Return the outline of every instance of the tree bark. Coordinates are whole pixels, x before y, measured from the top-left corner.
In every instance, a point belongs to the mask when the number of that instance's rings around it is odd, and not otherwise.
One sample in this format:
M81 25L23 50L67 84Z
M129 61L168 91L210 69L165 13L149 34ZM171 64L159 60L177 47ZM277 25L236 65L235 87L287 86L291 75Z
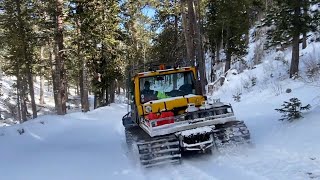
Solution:
M187 0L188 13L187 13L188 31L188 37L190 40L191 41L189 45L190 46L189 48L191 51L191 65L194 66L195 64L195 58L196 54L195 49L195 32L196 20L194 8L194 4L193 0Z
M37 116L36 106L35 102L34 91L33 82L32 69L31 64L32 66L32 60L29 54L27 44L28 44L26 40L26 33L21 15L21 4L20 0L16 0L17 12L17 16L19 25L19 29L21 38L21 42L23 54L23 59L26 66L26 75L28 79L29 91L31 99L31 103L33 114L33 118L36 118ZM27 111L27 107L25 103L27 97L26 92L28 90L24 89L24 93L23 95L24 97L23 102L25 105L26 111ZM23 88L25 88L25 84L23 82Z
M202 22L201 24L201 19L200 4L199 0L196 0L196 3L193 4L191 13L193 13L193 24L195 32L195 38L196 50L196 54L197 64L199 65L199 69L201 88L202 94L206 94L205 89L206 83L207 85L206 74L206 69L204 55L202 40L201 30ZM197 7L197 10L194 8Z
M28 75L28 81L29 91L31 99L31 103L33 115L33 119L36 118L37 118L37 112L35 100L34 91L33 77L32 73L32 69L30 65L27 65L27 68L29 68ZM27 64L29 64L28 62Z
M303 49L305 49L307 46L307 33L304 32L303 35L302 48Z
M211 57L211 69L210 78L211 82L214 82L215 80L215 74L214 67L216 62L215 59L215 54L214 56L215 52L211 52L211 55L214 57Z
M219 41L216 45L216 64L219 63L220 63L220 46Z
M305 31L303 34L302 49L305 49L307 46L307 34ZM308 16L308 8L306 4L307 3L306 0L304 0L303 10L303 14L305 17Z
M115 82L112 82L109 89L110 99L108 104L114 103L115 101Z
M28 112L26 101L27 100L26 95L26 88L27 84L26 79L22 77L21 79L20 77L21 82L20 80L20 86L19 88L21 89L20 94L21 100L20 98L21 104L21 114L22 122L28 121L27 120L27 110Z
M83 112L87 112L91 109L89 109L88 90L88 84L87 71L87 67L86 63L87 65L85 58L81 58L83 59L82 64L82 81L83 85L82 85L83 87L82 100L83 98L82 102L83 102L82 106L82 110Z
M80 86L81 102L82 112L87 112L91 109L89 109L88 90L88 86L87 69L87 63L86 58L85 58L82 56L80 40L81 34L82 36L81 32L80 27L81 29L81 24L79 19L77 19L77 29L78 39L77 48L78 62L82 63L81 64L80 77Z
M228 25L227 30L226 34L227 32L225 43L226 41L226 51L225 49L226 55L225 70L225 74L231 67L231 54L229 50L230 48L230 28Z
M295 30L293 34L292 47L292 58L290 68L290 78L294 77L294 76L298 75L299 67L299 55L300 33L296 31ZM301 7L298 3L294 9L294 18L299 18L301 14ZM299 24L295 24L295 26L299 26ZM299 2L300 4L300 1L297 1L297 3Z
M292 46L293 47L292 50L292 58L290 68L290 78L295 77L293 76L298 75L299 65L299 39L300 41L299 35L295 35L293 38L292 43L293 43Z
M40 79L40 93L39 93L40 95L39 102L41 105L45 104L44 97L44 68L45 67L41 66ZM42 46L40 51L40 55L41 63L45 62L44 61L44 47Z
M58 88L57 89L57 95L58 104L56 105L57 113L58 115L62 115L66 114L66 104L68 96L67 91L67 84L65 68L65 60L64 51L63 53L64 48L63 41L64 43L63 34L63 0L56 0L56 33L55 38L57 47L56 56L56 66L57 66L55 75L58 77L56 77L57 81L56 84Z
M187 63L186 65L190 66L194 66L194 54L193 41L191 36L193 31L194 30L190 29L190 25L188 19L188 15L186 11L186 0L181 0L181 10L182 18L183 30L186 44L187 54Z
M22 123L21 112L21 90L20 85L21 87L20 83L21 85L20 80L21 82L19 75L19 69L20 68L16 67L17 79L17 89L16 87L17 91L16 89L17 96L16 94L17 98L17 106L18 120L21 124Z
M39 104L43 105L44 103L45 105L44 96L44 76L42 75L40 75L40 93Z

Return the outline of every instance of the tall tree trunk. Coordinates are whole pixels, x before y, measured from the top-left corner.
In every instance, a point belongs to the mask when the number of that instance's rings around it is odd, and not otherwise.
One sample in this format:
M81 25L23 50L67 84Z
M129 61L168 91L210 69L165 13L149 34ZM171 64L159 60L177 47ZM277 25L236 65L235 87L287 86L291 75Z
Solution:
M181 0L181 12L182 16L183 30L186 44L187 54L187 65L192 66L194 66L194 57L193 40L189 37L191 36L193 31L190 28L190 26L188 22L188 13L186 11L186 0Z
M40 95L39 102L41 105L45 104L44 97L44 67L43 65L41 66L40 79L40 93L39 93ZM44 46L41 46L40 55L40 59L42 64L44 63Z
M292 47L293 47L292 50L292 58L290 68L290 78L292 78L294 76L298 74L299 66L299 39L300 41L299 35L296 35L293 37L292 44L293 42Z
M56 112L58 112L58 108L59 104L58 98L59 92L58 94L59 83L58 85L59 80L59 76L57 74L56 76L57 68L55 56L56 52L55 53L56 49L55 47L54 49L54 45L49 42L50 52L50 56L49 54L51 69L52 83L53 97L54 95L55 108Z
M78 39L77 48L78 62L82 63L81 64L80 77L80 86L81 102L82 112L87 112L91 109L89 109L88 92L88 87L87 68L87 63L86 58L82 57L81 46L80 42L81 32L80 27L81 29L81 24L78 18L77 21L77 33L79 38ZM79 6L79 8L80 8L82 9L83 8Z
M290 78L294 77L294 76L298 75L299 67L299 55L300 33L295 31L294 31L292 43L292 58L290 68ZM301 5L299 0L296 1L297 4L294 9L294 18L299 19L299 18L301 14ZM295 28L297 26L299 26L299 24L295 24Z
M94 96L94 109L96 109L97 108L99 104L98 103L98 94L95 93Z
M194 66L195 64L195 58L196 54L195 49L195 35L196 27L195 29L196 24L196 20L194 8L194 4L193 0L187 0L188 13L187 13L188 31L188 37L190 40L191 41L190 44L191 47L189 47L191 51L191 65Z
M192 9L191 13L195 14L193 16L193 22L195 33L195 37L196 51L197 63L199 66L200 82L202 94L206 94L205 89L206 83L207 85L206 74L206 68L205 64L204 53L202 43L201 27L202 27L201 15L200 8L200 4L199 0L196 0L196 3L193 4L193 11ZM194 9L196 7L197 7L197 10Z
M77 78L76 87L76 93L75 91L76 95L78 95L79 97L80 93L79 91L79 87L80 81L79 83L79 78ZM80 96L80 97L81 97L82 96Z
M20 80L21 82L19 75L19 69L20 68L16 67L17 85L16 91L17 95L16 94L17 98L17 106L18 120L21 124L22 123L21 114L21 88L19 87L21 87L20 83L21 85Z
M27 67L29 69L28 74L28 81L29 91L31 99L31 103L33 115L33 118L37 118L37 112L35 100L34 90L33 77L32 73L32 69L30 65L28 65L30 63L27 63Z
M231 67L231 54L229 48L230 50L230 28L228 25L227 30L226 34L227 32L225 43L226 41L226 51L225 49L226 55L225 70L225 74Z
M305 31L303 34L302 48L303 49L305 49L307 46L307 34Z
M113 81L110 86L109 89L110 97L108 105L109 104L116 102L115 101L115 82Z
M58 88L57 90L58 92L57 101L58 99L58 104L56 105L57 109L57 113L58 115L62 115L66 114L66 109L67 95L67 82L65 68L65 62L64 51L63 53L64 48L63 41L64 43L63 36L63 0L56 0L56 34L55 38L57 47L56 56L56 71L55 75L58 76L56 84Z
M87 67L86 63L87 65L85 58L81 58L83 59L82 62L82 80L83 86L82 84L83 90L82 97L80 98L84 99L81 101L83 102L82 106L82 110L83 112L87 112L91 109L89 109L88 90L88 82L87 71Z
M24 62L26 66L26 74L28 79L29 91L31 98L31 103L33 114L33 118L36 118L37 116L36 106L35 102L34 91L33 82L32 69L31 64L32 66L32 60L29 54L27 45L28 45L27 41L26 40L26 34L22 18L21 11L21 4L20 0L16 0L17 12L17 16L19 25L19 29L23 48L23 56ZM26 89L24 89L24 97L27 98L26 95ZM25 103L26 99L23 99L23 103Z
M109 86L105 87L102 88L101 99L102 105L104 106L108 104L109 104L109 90L108 92Z
M303 32L303 38L302 45L302 49L305 49L307 46L307 33L305 32ZM304 0L303 5L303 16L306 17L308 16L308 9L306 0Z
M220 46L221 48L219 41L216 45L216 57L215 55L216 59L217 60L215 60L217 65L219 62L220 64Z
M80 95L81 103L81 107L83 104L83 91L84 93L83 88L83 76L82 78L83 74L82 69L80 69L79 74L79 79L78 77L79 81Z
M215 80L215 73L214 69L216 69L214 67L216 62L215 59L215 52L211 52L211 55L214 57L211 57L211 71L210 78L211 82L214 82Z
M39 104L43 105L44 103L45 105L44 96L44 77L41 73L40 78L40 93Z
M20 97L21 103L21 114L22 122L28 121L27 120L27 106L26 99L27 101L26 94L26 90L27 84L26 79L22 77L20 83L20 95L21 99Z

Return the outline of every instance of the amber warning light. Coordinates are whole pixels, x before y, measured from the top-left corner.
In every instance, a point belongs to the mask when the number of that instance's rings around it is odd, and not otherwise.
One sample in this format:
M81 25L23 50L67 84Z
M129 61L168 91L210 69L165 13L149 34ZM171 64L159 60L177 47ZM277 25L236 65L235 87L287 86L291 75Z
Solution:
M163 64L162 63L159 67L160 70L165 70L165 65Z

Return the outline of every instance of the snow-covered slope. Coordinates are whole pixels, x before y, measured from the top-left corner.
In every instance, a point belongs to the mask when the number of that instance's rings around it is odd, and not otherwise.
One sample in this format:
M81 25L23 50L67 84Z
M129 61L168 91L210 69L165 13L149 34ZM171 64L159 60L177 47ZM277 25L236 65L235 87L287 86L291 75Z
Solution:
M0 179L18 180L22 179L39 180L46 179L50 180L61 179L95 180L106 179L215 179L227 180L232 179L312 179L320 179L320 146L318 142L320 122L318 118L320 114L319 107L314 104L314 108L309 112L304 114L304 118L293 123L282 122L278 121L279 115L274 110L285 100L292 96L300 96L303 103L311 102L316 95L314 87L306 87L301 83L292 83L288 79L288 83L294 84L291 94L283 94L276 96L266 90L260 96L258 92L251 92L252 96L244 99L238 103L234 103L234 109L238 117L246 122L252 134L253 147L229 148L220 152L216 152L212 155L204 155L185 158L181 165L172 165L144 170L140 168L127 152L121 118L126 111L126 106L118 104L98 109L88 113L74 113L63 116L53 116L49 115L18 125L7 127L1 127L0 132ZM24 129L24 133L20 135L17 131Z

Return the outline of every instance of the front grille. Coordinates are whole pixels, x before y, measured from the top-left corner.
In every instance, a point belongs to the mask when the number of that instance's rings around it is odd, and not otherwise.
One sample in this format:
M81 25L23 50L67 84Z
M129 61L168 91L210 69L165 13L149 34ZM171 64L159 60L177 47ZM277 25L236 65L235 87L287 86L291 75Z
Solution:
M210 140L210 133L205 133L203 134L198 134L187 136L186 135L183 139L184 143L189 144L194 144L207 141Z

